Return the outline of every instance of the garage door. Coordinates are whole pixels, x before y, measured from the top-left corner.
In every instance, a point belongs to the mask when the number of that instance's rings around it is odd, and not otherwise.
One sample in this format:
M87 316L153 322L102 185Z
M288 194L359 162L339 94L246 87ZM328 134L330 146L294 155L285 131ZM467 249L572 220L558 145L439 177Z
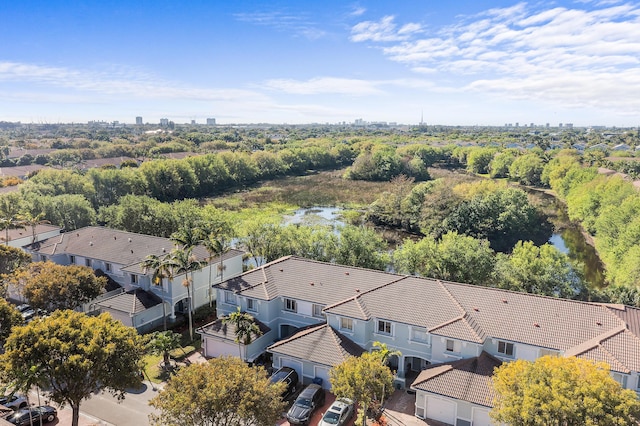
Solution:
M233 356L239 357L239 353L238 344L226 342L214 339L207 339L205 356L208 357Z
M282 367L286 366L294 369L298 374L299 381L302 381L302 373L303 369L302 366L302 362L294 360L290 358L280 358L280 366Z
M427 417L431 419L454 425L455 421L456 403L449 400L432 396L427 397Z
M324 389L330 390L331 386L329 378L329 368L316 366L315 369L315 377L321 378L323 380L322 385Z
M472 426L491 426L491 421L489 415L489 410L473 408L473 417Z

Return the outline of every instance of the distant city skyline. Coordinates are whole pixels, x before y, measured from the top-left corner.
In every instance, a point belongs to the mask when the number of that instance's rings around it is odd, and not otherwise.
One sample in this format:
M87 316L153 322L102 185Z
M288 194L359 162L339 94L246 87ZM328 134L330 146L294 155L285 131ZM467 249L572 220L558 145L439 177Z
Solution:
M0 121L65 123L101 120L135 124L138 116L146 123L159 123L162 117L178 123L205 123L214 116L216 125L242 123L305 124L313 123L394 122L401 124L484 125L570 123L577 127L597 126L637 127L640 123L640 2L610 0L564 0L549 2L488 1L424 2L401 0L390 2L328 0L324 2L256 1L211 2L200 0L185 3L166 0L152 3L116 1L98 2L27 0L0 4L0 41Z

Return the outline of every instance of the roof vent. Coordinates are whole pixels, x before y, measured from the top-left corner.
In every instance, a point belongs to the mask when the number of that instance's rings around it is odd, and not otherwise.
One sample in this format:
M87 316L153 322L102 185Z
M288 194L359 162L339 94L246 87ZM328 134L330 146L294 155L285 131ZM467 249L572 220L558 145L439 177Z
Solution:
M135 251L131 250L131 254L135 253L133 252Z
M347 275L347 276L351 274L347 271L346 273L345 271L345 275Z
M90 241L89 244L91 246L93 246L93 241Z
M283 269L281 268L278 270L281 272L283 272Z
M602 322L598 321L597 320L596 325L601 326L602 326Z
M475 307L473 307L473 310L477 312L479 311L479 308Z
M128 242L132 242L132 239L130 238L128 238Z
M502 299L502 303L506 303L504 304L508 303L507 299Z
M76 234L78 238L80 235L79 233Z
M113 239L114 238L115 241L117 238L118 237L114 235Z
M310 285L313 286L314 286L314 282L310 282Z
M361 291L357 288L355 289L356 293L359 293Z
M540 324L538 323L534 323L534 325L533 323L534 327L540 328Z
M163 253L167 251L166 250L163 246L162 251Z

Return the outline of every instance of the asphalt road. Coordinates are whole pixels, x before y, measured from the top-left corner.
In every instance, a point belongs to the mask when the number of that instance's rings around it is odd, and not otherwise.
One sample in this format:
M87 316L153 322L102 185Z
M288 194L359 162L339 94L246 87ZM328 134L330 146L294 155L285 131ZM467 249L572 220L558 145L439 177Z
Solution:
M93 396L81 404L80 411L94 418L101 420L109 425L118 426L141 426L149 424L148 415L155 411L152 407L148 405L148 401L156 395L158 390L158 385L154 385L155 389L150 386L147 380L142 389L128 391L124 400L120 401L107 392L101 393Z

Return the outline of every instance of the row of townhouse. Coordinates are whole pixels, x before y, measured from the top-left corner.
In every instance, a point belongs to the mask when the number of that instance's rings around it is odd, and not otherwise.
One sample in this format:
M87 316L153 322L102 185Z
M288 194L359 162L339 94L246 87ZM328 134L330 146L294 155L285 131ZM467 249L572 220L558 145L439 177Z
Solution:
M495 289L324 263L295 257L285 257L216 285L218 318L222 317L239 308L253 315L263 333L241 351L248 361L253 361L266 351L271 354L273 367L289 366L296 369L304 384L320 377L325 388L330 388L329 370L349 356L372 350L374 341L380 341L403 354L391 359L396 388L409 388L416 392L415 415L461 426L490 425L489 413L493 398L489 380L495 367L514 359L534 360L544 355L573 356L609 363L614 378L627 388L640 390L640 309L623 306L580 302ZM200 328L205 356L238 355L238 345L235 341L235 330L219 320Z
M115 318L141 331L149 330L176 319L176 315L187 313L189 291L184 285L185 273L166 278L158 285L152 283L153 270L144 270L142 264L148 255L161 256L170 252L175 246L169 239L117 230L99 226L91 226L68 232L41 235L36 243L23 248L30 253L34 261L49 261L63 265L82 265L101 271L111 280L106 293L82 308L88 312L108 312ZM213 302L216 297L210 283L219 283L223 278L236 276L242 273L242 252L233 248L220 257L211 257L204 247L198 245L192 252L198 259L208 261L206 266L194 272L190 290L194 309ZM18 289L9 289L9 297L20 300Z

